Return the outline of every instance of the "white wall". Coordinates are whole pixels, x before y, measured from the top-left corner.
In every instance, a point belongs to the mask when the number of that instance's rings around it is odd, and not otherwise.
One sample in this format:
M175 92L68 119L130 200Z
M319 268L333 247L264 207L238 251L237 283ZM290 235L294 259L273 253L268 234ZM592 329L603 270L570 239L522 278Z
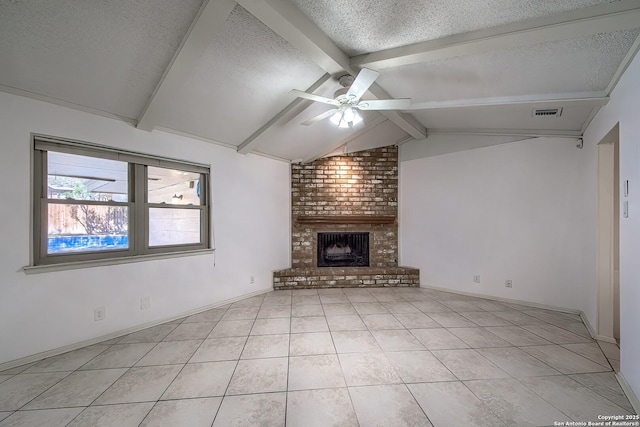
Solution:
M0 218L2 242L0 249L0 363L71 344L150 322L168 318L204 306L272 287L272 270L289 267L289 167L287 163L252 155L243 156L230 149L205 142L157 131L151 132L139 131L126 123L0 92ZM213 206L212 218L216 247L215 255L205 255L30 275L20 270L29 263L30 179L30 132L85 141L211 165ZM101 306L106 307L106 320L93 322L93 310ZM146 311L140 311L140 298L150 295L152 308ZM255 275L255 284L249 285L249 275Z
M529 139L525 137L503 136L471 135L429 134L427 141L416 141L402 145L399 154L399 160L402 162L409 160L446 154L513 142Z
M626 71L612 93L610 102L600 110L584 134L585 145L593 148L619 121L620 125L620 188L622 193L624 181L628 180L630 189L629 197L620 196L621 203L629 202L629 218L620 217L620 309L621 355L621 373L633 389L636 396L640 396L640 241L640 93L640 55L636 57ZM587 292L593 296L591 303L593 307L590 313L591 323L595 322L596 291L595 287L590 287Z
M589 178L595 171L590 164L592 156L576 147L576 140L540 138L403 161L400 166L400 254L401 264L420 268L421 283L461 291L582 310L586 307L585 288L594 284L595 275L595 180ZM481 275L481 284L472 283L474 274ZM513 288L505 288L505 279L513 280ZM430 139L416 143L428 144Z

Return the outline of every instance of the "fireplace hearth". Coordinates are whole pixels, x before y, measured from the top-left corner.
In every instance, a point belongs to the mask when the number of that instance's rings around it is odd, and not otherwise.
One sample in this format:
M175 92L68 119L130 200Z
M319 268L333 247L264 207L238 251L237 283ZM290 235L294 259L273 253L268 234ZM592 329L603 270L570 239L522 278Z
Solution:
M419 269L398 265L398 146L388 146L370 150L323 158L307 163L295 163L291 165L291 267L273 272L273 289L389 287L419 287Z
M321 232L317 234L317 267L369 267L369 233L365 232L352 232L348 233L340 232Z

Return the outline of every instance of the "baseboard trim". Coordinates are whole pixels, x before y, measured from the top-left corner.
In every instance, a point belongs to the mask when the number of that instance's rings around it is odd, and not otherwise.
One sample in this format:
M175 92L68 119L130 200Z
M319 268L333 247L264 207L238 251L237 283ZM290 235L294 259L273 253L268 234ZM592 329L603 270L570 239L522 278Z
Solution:
M636 414L640 414L640 401L629 384L621 373L617 372L615 376L623 391L628 399L634 410Z
M582 311L580 315L581 317L583 322L587 328L592 338L598 341L602 341L614 344L618 344L615 338L610 337L602 335L598 335L595 331L595 330L592 326L583 312Z
M594 338L599 341L602 341L618 345L617 344L616 340L610 337L605 336L601 335L596 335Z
M488 295L484 294L460 291L429 285L420 284L421 288L429 289L457 294L461 295L477 297L492 300L499 302L513 303L516 304L530 307L550 310L580 315L582 318L583 312L580 310L573 309L544 304L531 302Z
M272 288L261 290L215 303L184 312L178 315L167 318L146 323L114 332L109 334L85 340L79 342L10 361L2 363L0 363L0 371L11 369L16 367L35 362L84 347L133 333L141 330L185 317L200 313L211 309L216 308L248 298L264 294L272 291Z
M459 291L435 286L420 284L421 288L431 289L441 291L468 296L478 297L499 302L513 303L534 308L538 308L562 312L579 315L582 321L585 325L591 337L596 340L617 344L615 339L597 334L588 320L584 312L580 310L572 309L544 304L505 298L488 295L484 294Z
M430 285L426 285L420 284L421 288L436 290L462 295L478 297L499 302L504 302L545 309L581 315L580 316L592 338L596 340L617 344L615 339L609 337L598 335L596 333L583 311L530 302L497 297L483 294L466 292L448 289ZM632 406L636 414L640 413L640 401L629 384L620 372L614 372L615 376L622 389Z
M580 316L588 331L591 337L596 340L599 340L598 336L584 313L585 312L580 312Z

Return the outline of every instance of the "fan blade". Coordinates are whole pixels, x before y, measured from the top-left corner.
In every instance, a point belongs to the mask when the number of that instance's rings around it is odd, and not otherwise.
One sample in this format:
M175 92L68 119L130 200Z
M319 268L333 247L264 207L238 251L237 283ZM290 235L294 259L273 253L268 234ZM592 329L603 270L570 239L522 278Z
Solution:
M352 95L357 100L359 100L378 77L380 73L370 69L364 68L361 69L353 83L349 88L347 95L351 97Z
M320 102L331 105L337 106L341 105L338 102L332 99L323 97L317 95L294 89L289 92L292 93L298 97L305 98L313 101Z
M331 109L305 121L301 123L301 125L308 126L320 121L331 116L336 112L340 110L338 109Z
M361 110L403 110L409 108L411 103L411 99L386 99L384 100L364 100L357 104L356 107Z

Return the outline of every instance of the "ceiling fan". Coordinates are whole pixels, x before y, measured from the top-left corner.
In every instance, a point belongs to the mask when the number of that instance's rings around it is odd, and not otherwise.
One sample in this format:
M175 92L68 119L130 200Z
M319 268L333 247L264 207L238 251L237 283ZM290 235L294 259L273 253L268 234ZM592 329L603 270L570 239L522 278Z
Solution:
M360 100L361 98L378 77L380 73L370 69L362 68L355 79L350 75L343 75L337 80L344 87L335 92L334 99L324 97L295 89L290 92L296 95L296 96L318 102L320 102L336 107L301 123L303 125L311 125L326 118L330 117L330 121L341 128L350 128L363 121L357 110L400 110L407 109L411 103L411 99Z

